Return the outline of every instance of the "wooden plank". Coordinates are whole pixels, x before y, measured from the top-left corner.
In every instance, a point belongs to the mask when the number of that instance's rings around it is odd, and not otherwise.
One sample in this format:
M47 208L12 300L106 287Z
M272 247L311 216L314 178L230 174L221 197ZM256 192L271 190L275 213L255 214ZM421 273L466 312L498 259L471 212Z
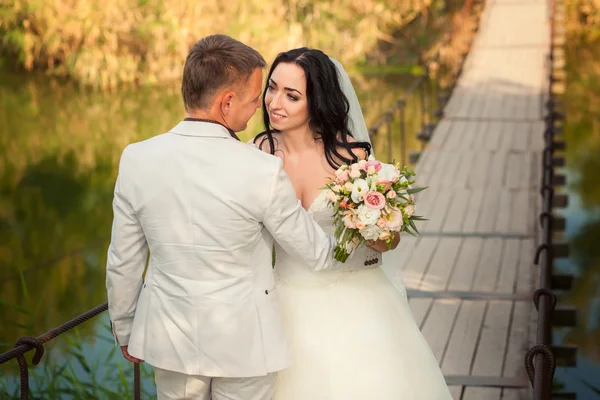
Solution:
M544 135L545 125L543 121L538 121L531 123L531 139L529 151L530 150L538 152L544 148Z
M458 314L454 328L453 328L446 352L442 361L442 372L446 375L469 375L471 372L471 361L475 350L484 316L485 306L485 302L479 301L463 301Z
M472 189L476 189L480 188L484 186L487 178L487 174L490 161L489 153L485 152L477 152L474 158L471 171L469 175L467 183L467 187Z
M501 399L501 388L493 388L471 387L466 387L463 397L463 400L492 400Z
M503 364L505 357L507 337L512 308L512 302L506 301L489 301L486 315L473 365L473 370L477 375L486 376L502 376Z
M448 285L448 290L467 290L472 289L472 285L479 263L481 250L483 246L483 240L479 238L475 238L473 239L464 239L460 253Z
M520 241L515 239L508 239L504 241L504 247L502 255L502 259L498 281L496 287L496 291L501 293L516 292L517 283L516 283L518 267L520 261L519 258L519 253L521 245Z
M477 221L483 207L483 200L485 189L481 188L475 188L470 190L470 197L469 201L468 212L464 220L462 228L462 232L474 232L476 229Z
M527 389L509 389L505 388L503 389L502 390L502 395L501 399L504 400L519 400L531 398L531 395L529 394Z
M501 134L499 146L499 150L503 151L507 151L511 150L512 143L513 139L513 135L515 134L514 130L505 122L503 123L497 123L500 127L502 133Z
M486 135L482 137L483 141L480 144L479 149L484 149L491 152L496 151L499 147L501 137L502 133L502 123L488 121L485 125L486 131Z
M528 151L529 147L531 132L531 123L517 123L519 122L511 124L510 129L513 129L515 133L513 137L512 149L520 152Z
M473 127L474 123L465 121L455 120L457 121L452 121L452 130L453 134L449 135L444 147L444 151L450 152L463 150L469 146L475 136Z
M439 239L434 237L421 237L414 249L410 261L404 265L402 272L405 284L406 284L407 288L416 289L420 288L423 275L427 268L439 242Z
M479 291L495 291L498 277L502 251L503 241L497 238L484 240L481 259L476 274L473 286L473 289Z
M462 240L461 238L444 238L438 245L434 256L426 272L419 288L422 290L442 290L446 289L447 283L454 267L457 256Z
M434 301L432 306L421 329L425 339L439 363L442 360L454 321L460 305L460 301L456 300L440 299Z
M475 230L477 232L493 232L494 230L495 220L497 219L496 210L498 209L500 198L498 190L493 190L487 189L485 192ZM497 171L495 173L497 174L502 173Z
M532 289L534 282L534 274L537 270L533 263L534 251L534 239L528 239L526 240L521 240L521 246L519 255L518 274L516 284L516 291L519 292L530 290Z
M529 203L532 192L528 190L520 190L511 192L511 209L509 215L498 215L498 219L503 218L510 218L510 224L505 232L498 229L496 230L500 232L519 234L526 234L533 235L533 222L535 218L535 213L533 213Z
M468 207L470 196L470 191L461 187L455 188L453 196L444 221L440 228L441 231L448 232L457 232L461 231L463 223L467 216L471 211Z
M502 374L502 376L509 377L515 377L524 378L526 375L524 367L524 356L527 351L529 342L529 326L530 314L532 307L531 303L518 302L514 302L512 306L511 314L511 319L509 329L506 352Z
M512 232L512 225L516 224L519 222L514 220L513 208L514 202L514 191L510 191L503 188L499 194L499 200L495 224L495 232L504 233ZM527 208L526 211L530 211Z

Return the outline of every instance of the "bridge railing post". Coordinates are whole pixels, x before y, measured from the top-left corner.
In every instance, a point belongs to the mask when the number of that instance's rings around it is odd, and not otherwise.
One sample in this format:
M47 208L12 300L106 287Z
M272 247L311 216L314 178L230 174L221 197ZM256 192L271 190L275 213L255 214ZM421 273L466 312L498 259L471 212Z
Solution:
M29 376L29 368L24 355L31 350L35 350L32 362L34 366L39 364L44 354L44 344L97 316L108 310L108 303L104 303L45 333L37 337L27 336L23 336L17 340L14 348L1 354L0 355L0 365L16 359L19 365L20 375L20 400L28 400L30 395ZM141 397L141 391L140 364L134 364L134 399L139 400Z

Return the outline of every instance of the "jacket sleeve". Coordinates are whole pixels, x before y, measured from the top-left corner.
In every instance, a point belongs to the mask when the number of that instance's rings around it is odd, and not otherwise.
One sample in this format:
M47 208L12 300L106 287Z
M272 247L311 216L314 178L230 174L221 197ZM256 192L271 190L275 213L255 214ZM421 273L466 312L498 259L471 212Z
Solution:
M128 180L132 170L127 165L127 147L122 154L114 192L113 207L114 216L112 228L111 242L108 250L106 272L106 282L108 301L108 307L113 333L117 342L121 347L128 344L139 294L143 283L143 275L146 265L148 254L148 245L140 223L131 204L124 193L124 188L131 184Z
M339 268L344 265L333 261L333 249L337 243L334 237L325 233L321 228L302 207L300 202L296 197L296 193L289 178L283 169L282 161L277 158L277 170L271 185L263 223L278 243L286 252L304 260L316 271Z

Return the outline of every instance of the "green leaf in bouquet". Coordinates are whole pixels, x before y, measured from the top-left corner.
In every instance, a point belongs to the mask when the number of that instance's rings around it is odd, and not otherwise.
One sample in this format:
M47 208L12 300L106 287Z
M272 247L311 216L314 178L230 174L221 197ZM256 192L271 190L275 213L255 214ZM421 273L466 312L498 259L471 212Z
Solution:
M353 229L346 229L346 231L342 240L343 244L344 243L348 242L353 239L355 232L355 230Z
M409 194L414 194L422 191L428 188L429 187L419 187L421 188L416 188L408 189L407 192Z
M413 220L410 220L409 224L417 234L419 233L418 229L417 229L415 224Z
M341 225L338 225L334 233L334 235L338 240L339 241L343 232L346 228L343 224L339 224Z
M404 232L405 232L411 235L412 236L416 237L418 236L407 227L405 227Z
M425 218L422 216L418 216L414 215L410 218L415 221L427 221L430 220Z

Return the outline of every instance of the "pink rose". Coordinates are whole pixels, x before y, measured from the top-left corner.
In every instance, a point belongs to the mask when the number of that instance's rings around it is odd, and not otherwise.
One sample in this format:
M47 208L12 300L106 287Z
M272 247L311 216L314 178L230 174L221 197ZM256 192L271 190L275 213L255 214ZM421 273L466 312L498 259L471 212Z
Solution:
M343 185L341 184L343 184L348 180L349 174L347 170L345 170L338 175L335 180L337 184Z
M370 208L375 209L381 209L385 207L386 205L386 201L384 195L376 191L370 191L365 194L363 198L365 205L366 205Z
M365 170L368 170L370 166L374 167L375 172L379 172L382 168L382 164L380 161L376 160L370 160L372 161L367 161L365 165Z

